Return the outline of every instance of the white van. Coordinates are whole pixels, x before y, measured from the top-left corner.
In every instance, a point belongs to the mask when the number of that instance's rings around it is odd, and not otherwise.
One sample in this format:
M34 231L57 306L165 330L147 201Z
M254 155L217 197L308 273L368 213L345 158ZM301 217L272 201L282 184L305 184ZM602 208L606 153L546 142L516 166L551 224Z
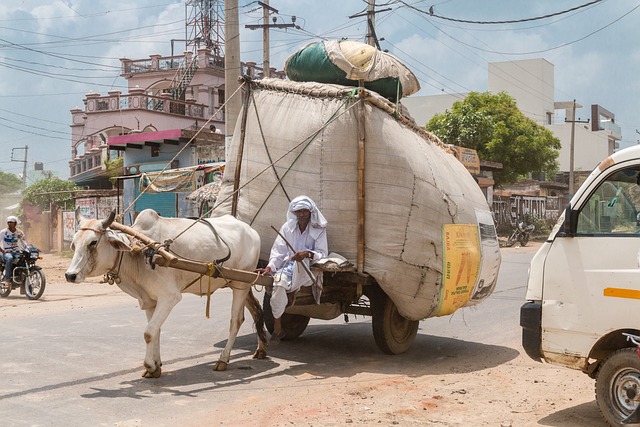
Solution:
M636 346L627 340L623 333L640 335L640 146L635 146L616 153L601 162L577 191L546 241L531 261L525 304L521 308L522 341L525 351L533 359L580 370L596 380L596 399L602 414L611 425L618 425L635 410L640 402L640 358Z

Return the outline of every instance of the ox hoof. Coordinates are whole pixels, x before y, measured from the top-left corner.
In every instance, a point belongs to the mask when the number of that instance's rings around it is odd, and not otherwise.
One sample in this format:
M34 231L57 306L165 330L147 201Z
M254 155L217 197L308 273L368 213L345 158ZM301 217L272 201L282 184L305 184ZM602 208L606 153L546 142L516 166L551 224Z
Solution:
M218 361L214 364L213 369L215 371L226 371L228 364L228 363L222 361Z
M264 359L267 357L267 353L266 350L258 348L253 355L253 358L256 359Z
M157 367L155 371L151 372L150 373L148 369L143 372L142 377L145 378L160 378L162 370L161 371L161 367Z

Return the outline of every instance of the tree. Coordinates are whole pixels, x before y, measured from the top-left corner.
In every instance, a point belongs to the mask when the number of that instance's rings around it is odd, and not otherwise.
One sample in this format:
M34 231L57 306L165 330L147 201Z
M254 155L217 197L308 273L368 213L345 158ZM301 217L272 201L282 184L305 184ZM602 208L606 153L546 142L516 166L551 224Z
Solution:
M548 176L554 176L558 169L557 160L561 146L560 140L554 136L550 130L526 117L520 111L512 97L503 92L498 94L471 92L465 99L454 103L451 110L433 117L426 125L426 129L434 133L445 143L475 149L482 160L502 163L504 169L494 172L494 180L498 186L503 183L514 182L532 172L544 172Z
M22 185L22 181L19 177L14 174L2 172L0 170L0 194L4 194L16 192L20 189Z
M55 177L41 180L33 184L26 188L23 194L24 199L32 205L40 207L43 210L49 210L51 202L55 202L57 206L67 209L74 209L73 196L72 191L81 189L73 183Z

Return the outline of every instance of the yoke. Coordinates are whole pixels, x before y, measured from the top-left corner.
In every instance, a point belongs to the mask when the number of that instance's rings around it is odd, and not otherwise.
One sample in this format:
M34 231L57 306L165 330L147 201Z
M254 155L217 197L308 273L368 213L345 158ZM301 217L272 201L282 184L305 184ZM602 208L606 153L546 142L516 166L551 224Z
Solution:
M269 286L273 284L273 277L260 275L258 273L235 269L212 263L208 263L203 261L194 261L182 258L175 255L163 248L161 243L155 241L130 227L115 221L109 226L139 240L151 248L157 253L153 255L152 261L156 264L163 267L169 267L201 274L216 278L220 277L226 279L265 286Z

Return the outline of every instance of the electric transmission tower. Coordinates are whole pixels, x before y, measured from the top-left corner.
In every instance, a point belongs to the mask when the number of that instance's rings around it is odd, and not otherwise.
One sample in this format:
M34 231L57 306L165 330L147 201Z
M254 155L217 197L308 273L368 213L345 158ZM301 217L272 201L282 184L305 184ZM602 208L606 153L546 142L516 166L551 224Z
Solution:
M224 57L224 0L185 0L186 32L185 36L186 44L186 50L195 52L199 47L206 47L210 49L216 58Z

